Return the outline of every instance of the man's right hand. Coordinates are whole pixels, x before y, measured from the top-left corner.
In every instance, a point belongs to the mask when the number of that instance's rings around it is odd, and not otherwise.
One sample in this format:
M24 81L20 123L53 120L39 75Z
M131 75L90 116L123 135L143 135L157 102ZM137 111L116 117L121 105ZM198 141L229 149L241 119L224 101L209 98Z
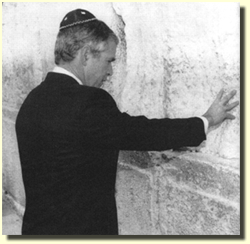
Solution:
M224 120L228 119L232 120L235 119L235 116L228 112L230 111L237 106L238 106L239 102L237 101L230 104L228 104L231 99L233 98L236 93L235 89L228 94L223 97L224 90L223 92L223 88L219 93L214 101L207 111L203 116L204 117L209 121L209 127L218 125L224 121Z

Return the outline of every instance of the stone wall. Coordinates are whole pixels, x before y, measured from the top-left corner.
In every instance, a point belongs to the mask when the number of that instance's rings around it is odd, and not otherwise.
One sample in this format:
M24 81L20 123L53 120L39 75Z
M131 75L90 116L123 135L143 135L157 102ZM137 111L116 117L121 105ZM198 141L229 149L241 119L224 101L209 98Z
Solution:
M239 35L240 11L238 3L28 3L3 3L3 111L3 198L11 200L16 211L22 216L25 204L25 199L14 127L15 119L19 108L29 91L41 82L47 72L53 68L53 50L59 23L66 13L77 8L87 9L104 21L116 32L120 39L113 77L102 86L113 96L121 110L133 115L144 115L150 118L170 118L198 116L202 115L214 99L219 90L223 88L227 91L235 88L238 92L235 99L239 100L240 79L239 72ZM117 181L117 197L120 234L196 235L211 234L239 234L240 166L240 149L239 107L234 112L236 120L227 122L209 133L205 145L200 148L192 148L188 151L142 152L129 152L125 151L120 153Z

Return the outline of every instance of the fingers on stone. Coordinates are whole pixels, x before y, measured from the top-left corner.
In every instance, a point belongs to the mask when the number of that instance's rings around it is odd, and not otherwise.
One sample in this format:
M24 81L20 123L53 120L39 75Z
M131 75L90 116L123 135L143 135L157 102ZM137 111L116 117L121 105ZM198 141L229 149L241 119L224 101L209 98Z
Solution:
M234 90L232 91L222 99L223 104L227 104L235 95L236 94L236 90Z
M226 119L234 120L236 117L233 115L229 113L227 113Z
M220 100L222 97L224 93L224 89L221 89L218 94L217 96L217 100L218 98Z
M230 104L226 107L226 111L227 109L228 111L233 109L234 108L239 105L239 101L235 101L237 102L234 102Z

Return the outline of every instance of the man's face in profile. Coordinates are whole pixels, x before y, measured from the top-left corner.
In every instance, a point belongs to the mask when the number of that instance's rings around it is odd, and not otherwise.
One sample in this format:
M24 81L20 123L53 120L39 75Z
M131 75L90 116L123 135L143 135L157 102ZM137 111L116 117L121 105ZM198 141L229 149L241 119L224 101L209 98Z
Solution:
M104 50L103 52L102 50L98 56L90 55L87 61L87 64L85 72L85 78L88 85L89 86L96 87L100 87L107 78L113 74L112 62L116 61L115 60L117 44L112 40L108 40Z

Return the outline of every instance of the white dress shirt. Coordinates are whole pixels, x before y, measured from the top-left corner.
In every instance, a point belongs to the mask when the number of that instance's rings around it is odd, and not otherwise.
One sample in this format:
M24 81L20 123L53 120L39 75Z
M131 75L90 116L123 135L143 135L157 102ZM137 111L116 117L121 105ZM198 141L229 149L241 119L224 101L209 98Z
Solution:
M73 74L67 70L61 67L57 66L53 69L52 73L53 72L67 75L73 78L81 85L83 85L81 81Z

